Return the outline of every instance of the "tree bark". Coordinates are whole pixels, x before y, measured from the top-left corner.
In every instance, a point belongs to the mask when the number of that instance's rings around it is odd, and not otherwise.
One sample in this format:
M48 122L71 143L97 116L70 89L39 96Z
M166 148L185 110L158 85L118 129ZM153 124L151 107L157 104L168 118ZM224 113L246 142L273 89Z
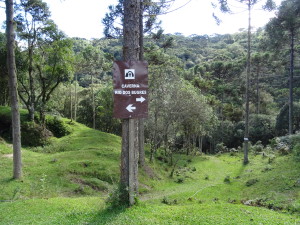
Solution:
M122 195L120 200L125 200L128 205L133 205L135 202L135 198L138 193L138 144L138 124L137 119L124 119L122 123L122 141L121 164L121 174L120 185L122 189L121 191ZM123 34L124 38L123 51L123 55L124 61L133 61L139 59L139 26L140 4L140 0L124 0L124 15Z
M250 53L251 47L251 2L252 1L248 0L248 16L249 14L248 21L248 26L247 45L247 63L246 82L246 98L245 117L245 125L244 144L244 159L243 163L247 165L249 161L248 157L249 145L249 97L250 77L250 73L251 61L250 63L251 57L251 51Z
M75 97L74 102L74 120L76 123L77 117L77 72L75 75L75 90L74 99Z
M72 86L70 83L70 118L72 122L73 120L73 105L72 90Z
M294 29L292 29L291 31L291 35L290 52L290 69L289 86L289 135L292 135L293 133L293 84L294 66Z
M257 97L256 95L257 99L256 110L256 114L259 114L260 112L260 88L259 84L260 68L260 62L258 65L256 77L256 93Z
M94 84L93 79L93 73L91 76L91 83L92 99L92 104L93 120L93 129L95 129L96 125L96 118L95 105L95 101L94 86L93 88Z
M29 46L29 70L28 68L29 80L30 91L29 102L29 109L30 107L29 113L29 117L31 121L34 121L35 114L34 116L35 110L35 96L34 79L32 73L33 69L31 68L33 68L32 63L33 65L33 47L31 46Z
M139 142L139 165L140 167L144 167L145 163L145 158L144 141L144 120L142 117L138 122ZM144 60L144 46L143 48L144 43L143 38L144 38L143 31L143 10L144 6L143 4L143 0L140 0L140 4L139 23L139 46L140 47L139 54L139 59L140 61Z
M201 155L203 153L202 149L203 137L204 136L200 136L198 137L199 139L199 151Z
M13 178L18 179L22 178L22 167L21 146L21 140L20 121L19 104L17 88L17 78L16 74L15 55L14 48L15 50L15 37L13 25L13 0L6 0L6 20L7 28L6 26L7 44L7 59L9 79L9 84L11 101L12 123L13 147Z

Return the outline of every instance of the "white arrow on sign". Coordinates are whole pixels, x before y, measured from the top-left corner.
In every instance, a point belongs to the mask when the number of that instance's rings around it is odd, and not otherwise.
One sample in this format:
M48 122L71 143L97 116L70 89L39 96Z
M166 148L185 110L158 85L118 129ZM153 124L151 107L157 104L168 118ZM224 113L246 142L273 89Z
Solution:
M129 112L134 112L132 111L136 109L137 108L132 105L134 104L129 104L126 108Z
M140 98L136 98L137 103L138 102L142 102L141 103L145 101L146 99L145 98L141 96Z

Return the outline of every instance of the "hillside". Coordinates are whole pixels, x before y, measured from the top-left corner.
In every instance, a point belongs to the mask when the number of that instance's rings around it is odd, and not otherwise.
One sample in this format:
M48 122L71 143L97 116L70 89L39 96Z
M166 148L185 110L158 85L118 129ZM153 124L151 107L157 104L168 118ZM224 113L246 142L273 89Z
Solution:
M266 158L261 155L250 154L250 165L242 166L242 153L230 153L212 156L205 155L199 156L175 155L179 160L176 167L172 168L166 163L157 159L151 166L155 172L156 177L149 179L148 175L141 171L140 178L140 191L139 204L129 209L119 208L110 208L106 201L107 197L112 193L117 184L119 177L120 140L118 136L96 131L78 123L69 123L69 120L64 120L73 132L69 135L61 138L52 138L51 144L44 147L23 148L24 178L20 181L11 180L12 167L11 146L1 139L0 146L0 224L296 224L300 223L300 195L300 165L291 154L283 156L279 155L273 156L268 151ZM173 177L169 177L173 169Z

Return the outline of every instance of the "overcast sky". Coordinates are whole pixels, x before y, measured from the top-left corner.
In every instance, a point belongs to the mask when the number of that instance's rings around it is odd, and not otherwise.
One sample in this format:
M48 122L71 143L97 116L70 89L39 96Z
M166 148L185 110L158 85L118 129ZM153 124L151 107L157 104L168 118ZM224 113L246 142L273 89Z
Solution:
M222 21L221 25L217 26L212 16L213 9L209 0L176 0L170 10L170 11L175 10L175 11L159 17L162 22L162 26L166 33L173 33L178 32L185 35L198 34L211 34L218 33L220 34L237 32L241 28L247 28L247 10L241 5L233 4L232 8L235 13L230 15L219 14ZM103 27L101 21L105 14L108 10L108 6L117 2L117 0L44 0L49 6L52 13L52 18L61 30L63 30L69 37L96 38L103 37ZM257 5L252 15L252 26L256 28L263 26L268 22L270 18L274 16L274 12L270 13L262 10ZM5 19L4 11L3 8L0 17L1 22ZM281 0L276 0L277 4L280 4ZM184 5L184 7L179 8Z

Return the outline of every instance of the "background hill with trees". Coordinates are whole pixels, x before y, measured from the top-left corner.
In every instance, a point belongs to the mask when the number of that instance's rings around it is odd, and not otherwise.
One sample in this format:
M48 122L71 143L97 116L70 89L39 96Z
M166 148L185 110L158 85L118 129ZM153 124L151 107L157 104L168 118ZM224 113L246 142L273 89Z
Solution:
M149 64L149 116L145 121L146 165L140 175L142 199L150 208L162 203L167 218L170 212L165 206L182 206L187 214L190 209L190 204L198 203L197 209L203 209L198 205L204 203L213 208L212 204L222 204L217 214L229 208L234 212L236 203L244 210L245 205L261 207L295 214L291 215L264 211L268 223L273 217L284 218L287 222L296 221L299 213L300 101L300 16L300 0L286 0L279 6L277 14L266 26L251 33L251 65L248 89L247 84L247 61L249 54L249 32L243 29L233 34L196 35L186 36L179 33L167 34L159 27L155 18L150 21L142 41L144 58ZM123 37L117 35L93 40L67 37L51 19L48 5L40 0L28 1L22 0L15 8L16 47L15 56L21 119L22 146L24 155L25 177L19 181L9 179L12 132L11 105L8 85L7 36L0 32L0 143L1 173L0 184L4 190L0 197L0 210L4 216L14 206L21 212L25 199L38 197L42 200L37 205L43 205L45 198L91 197L93 204L88 210L95 220L80 215L82 211L67 212L62 216L67 223L76 221L93 223L100 218L105 221L112 217L121 218L114 223L129 220L119 215L125 209L118 209L110 213L105 211L106 202L96 203L94 196L104 198L109 195L109 203L113 204L118 190L113 190L118 179L118 158L120 151L121 120L113 117L113 81L112 67L113 61L122 59ZM250 155L254 162L247 168L240 160L244 140L245 120L246 88L248 90ZM138 206L125 214L132 218L136 210L143 210ZM258 215L263 212L251 209L254 218L262 222ZM252 217L237 218L236 222L253 221ZM104 209L99 216L94 210L100 205ZM72 207L85 201L76 198ZM10 206L6 201L16 201L16 205ZM174 191L178 186L182 184L182 191ZM272 193L268 193L268 188L273 184ZM18 217L13 223L17 224L22 220ZM30 217L27 223L33 223L35 219ZM187 223L192 223L194 217L190 217ZM132 221L141 222L140 217Z

